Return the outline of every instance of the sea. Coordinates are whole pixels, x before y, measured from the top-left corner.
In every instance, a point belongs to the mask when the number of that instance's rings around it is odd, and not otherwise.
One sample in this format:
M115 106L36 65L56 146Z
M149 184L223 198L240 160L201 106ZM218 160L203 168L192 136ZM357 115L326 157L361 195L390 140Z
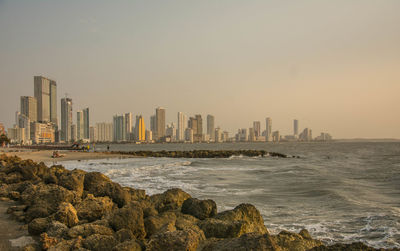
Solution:
M400 141L389 142L369 141L334 141L305 143L295 142L267 143L156 144L110 144L110 151L167 150L228 150L253 149L277 152L301 157L297 158L257 157L233 156L228 158L212 159L166 158L128 158L62 162L67 169L79 168L88 171L100 171L122 185L145 190L148 195L161 193L171 188L180 188L199 199L211 199L216 202L219 212L231 209L242 203L249 203L255 205L262 215L266 226L273 235L284 230L297 232L304 228L308 230L314 238L318 238L327 244L348 243L359 241L376 248L400 248ZM105 151L107 146L96 144L96 151Z

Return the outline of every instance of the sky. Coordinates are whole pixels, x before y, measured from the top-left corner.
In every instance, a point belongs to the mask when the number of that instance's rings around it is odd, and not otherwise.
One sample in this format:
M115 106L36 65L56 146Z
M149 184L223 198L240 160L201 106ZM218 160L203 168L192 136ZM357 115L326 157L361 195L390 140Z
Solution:
M60 119L60 99L66 95L73 99L74 121L78 110L90 107L91 123L112 121L113 115L131 112L135 115L142 114L148 127L150 117L158 106L166 107L167 123L176 122L178 110L189 116L202 113L204 123L207 114L215 115L215 125L233 133L239 128L249 128L255 120L265 127L265 117L271 117L273 130L278 130L284 135L293 133L293 119L298 119L300 129L307 127L312 129L314 135L327 131L335 138L400 138L400 0L343 0L329 1L311 0L285 1L249 0L189 1L185 0L133 1L73 0L69 1L53 0L0 0L0 121L8 127L13 125L16 111L20 109L20 96L33 96L33 76L40 75L56 80L58 87L58 113Z

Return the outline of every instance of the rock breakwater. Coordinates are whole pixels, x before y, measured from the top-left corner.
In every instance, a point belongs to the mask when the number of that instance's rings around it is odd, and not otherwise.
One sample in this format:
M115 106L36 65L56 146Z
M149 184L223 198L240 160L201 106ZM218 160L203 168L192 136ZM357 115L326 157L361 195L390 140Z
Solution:
M361 243L326 246L320 241L312 238L306 229L297 234L285 231L273 236L264 225L264 221L257 208L249 204L241 204L231 210L218 212L216 204L213 200L200 200L177 188L168 190L163 193L149 196L142 190L122 186L113 182L106 176L97 172L85 172L81 170L70 171L59 165L48 167L42 163L0 155L0 200L16 200L20 205L10 207L7 211L15 220L25 223L30 234L40 237L40 242L26 246L24 250L205 250L353 250L376 250Z

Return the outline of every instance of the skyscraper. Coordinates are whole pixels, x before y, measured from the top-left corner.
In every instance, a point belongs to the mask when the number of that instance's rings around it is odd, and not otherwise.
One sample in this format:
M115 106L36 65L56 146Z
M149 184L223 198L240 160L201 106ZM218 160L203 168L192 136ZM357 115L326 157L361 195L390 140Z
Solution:
M56 126L57 128L58 124L57 107L57 86L56 81L52 80L48 80L50 81L50 118L50 122L54 123Z
M61 140L67 142L71 141L72 137L71 127L72 125L72 100L69 98L62 98L61 101Z
M215 139L215 117L212 115L207 115L207 133L210 137L210 138L213 142Z
M50 80L41 76L34 76L34 95L37 100L37 120L40 122L50 122Z
M84 135L82 136L86 139L89 139L90 137L90 121L89 112L89 108L85 108L84 110L83 108L83 131Z
M150 118L150 130L154 133L156 133L156 116L154 115L153 114Z
M113 141L119 142L124 141L125 141L126 137L126 130L125 125L126 127L125 120L125 116L123 115L115 115L113 118L113 130L114 128L113 137Z
M21 96L20 101L20 110L21 114L25 115L31 122L33 122L37 121L37 102L36 98L28 96Z
M267 119L266 117L266 132L265 137L267 142L271 141L272 139L272 119L268 117Z
M255 135L256 138L260 136L261 136L261 125L260 121L254 121L253 123L253 127Z
M158 140L161 138L163 138L165 135L166 123L165 124L166 119L165 115L166 113L165 109L161 107L158 107L156 110L156 132L155 139Z
M78 111L77 114L77 140L81 140L84 139L84 124L83 111Z
M109 142L113 141L113 124L111 123L98 123L96 124L97 130L97 140L100 142Z
M294 119L294 136L297 137L298 135L298 120L296 119Z
M125 136L126 137L125 139L126 141L133 140L133 138L131 138L132 134L132 126L133 128L132 121L132 113L125 113L125 131L126 129Z
M136 116L135 133L136 141L138 142L142 142L146 141L146 133L144 120L142 116L143 115L138 115L140 116Z
M178 112L178 121L177 136L177 140L180 141L184 141L185 139L185 130L187 127L187 117L182 112Z

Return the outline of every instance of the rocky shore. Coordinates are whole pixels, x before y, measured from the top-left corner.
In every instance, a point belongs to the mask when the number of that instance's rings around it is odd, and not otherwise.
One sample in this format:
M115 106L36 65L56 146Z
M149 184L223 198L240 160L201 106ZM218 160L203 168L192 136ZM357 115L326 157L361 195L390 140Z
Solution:
M8 208L7 213L17 221L24 223L30 235L39 238L38 242L25 246L22 250L170 250L322 250L377 250L361 243L325 245L320 241L312 238L306 229L296 233L284 231L273 236L264 225L264 221L258 210L251 204L240 204L232 210L218 212L216 204L213 200L201 200L194 198L180 189L171 189L163 193L149 196L142 190L120 186L101 173L78 170L69 171L59 164L48 167L44 164L5 155L0 155L0 201L15 200L18 204ZM7 225L1 227L7 230Z

